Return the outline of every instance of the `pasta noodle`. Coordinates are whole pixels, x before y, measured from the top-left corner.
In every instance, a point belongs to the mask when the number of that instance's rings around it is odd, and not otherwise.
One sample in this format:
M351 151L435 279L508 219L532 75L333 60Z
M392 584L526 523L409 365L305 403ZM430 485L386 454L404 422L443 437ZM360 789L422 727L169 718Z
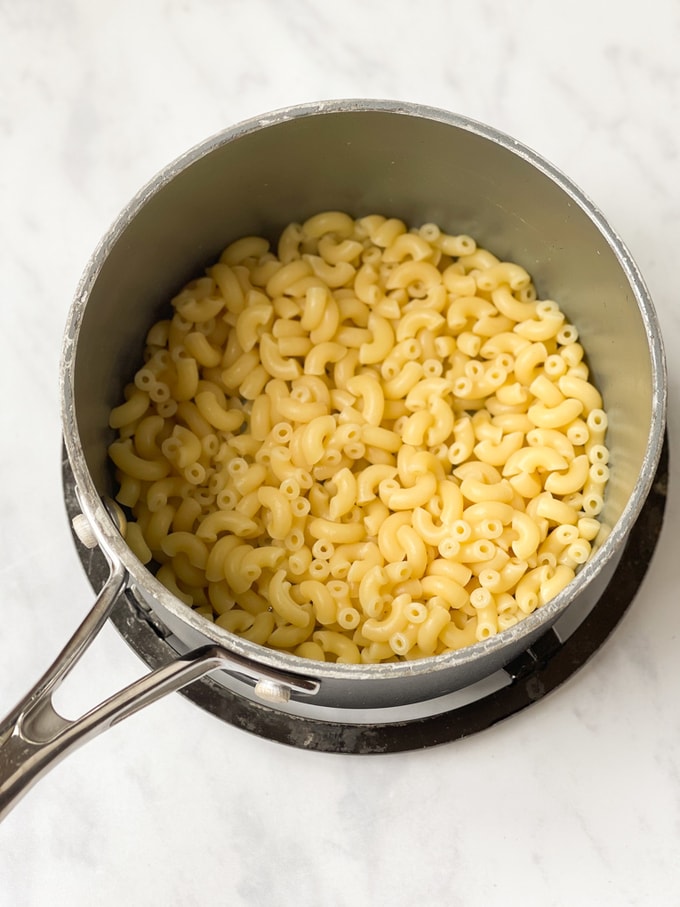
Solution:
M265 239L251 235L232 242L204 275L186 285L172 300L172 313L149 328L145 358L109 418L116 436L108 449L120 488L116 499L130 511L127 540L132 551L183 602L223 628L256 643L316 660L363 663L430 657L466 646L508 629L561 592L607 532L599 520L610 471L606 412L601 394L592 382L578 332L553 300L540 299L528 273L517 263L501 260L466 235L448 235L435 223L411 230L400 219L371 215L354 219L344 212L326 211L285 227L273 252Z

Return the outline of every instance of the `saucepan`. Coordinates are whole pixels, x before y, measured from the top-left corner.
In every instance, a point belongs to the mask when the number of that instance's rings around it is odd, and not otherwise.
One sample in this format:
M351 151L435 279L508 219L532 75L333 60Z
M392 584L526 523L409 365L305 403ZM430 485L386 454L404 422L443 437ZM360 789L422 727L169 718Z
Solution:
M663 347L655 312L643 279L624 244L602 214L571 181L533 151L491 127L442 110L391 101L345 100L296 106L243 122L202 142L159 173L128 204L94 252L78 287L66 326L61 369L63 436L80 508L75 527L84 544L100 547L111 572L93 607L58 659L0 727L0 813L8 810L43 773L71 749L154 700L210 673L215 681L239 695L285 710L299 704L318 719L360 709L369 719L373 711L431 700L487 677L521 654L570 608L596 598L612 576L627 539L649 493L661 453L665 427L666 383ZM564 591L514 626L463 649L419 660L363 665L311 661L260 646L222 629L182 603L143 566L126 544L120 511L110 503L116 491L107 449L112 439L107 417L141 360L145 334L180 286L214 261L229 242L248 233L275 237L289 223L323 210L385 214L412 224L434 223L451 232L470 234L501 258L520 263L576 323L609 416L610 479L601 518L609 533ZM107 619L122 594L166 629L178 656L72 723L53 709L51 694Z

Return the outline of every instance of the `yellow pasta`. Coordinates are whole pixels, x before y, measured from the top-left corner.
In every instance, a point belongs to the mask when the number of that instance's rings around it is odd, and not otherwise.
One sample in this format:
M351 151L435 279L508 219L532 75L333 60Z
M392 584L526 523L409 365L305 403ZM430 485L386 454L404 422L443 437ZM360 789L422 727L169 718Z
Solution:
M128 543L133 551L179 599L226 630L254 642L311 659L353 663L430 657L466 646L508 629L566 587L606 531L599 520L610 472L602 396L592 382L578 332L553 300L539 298L530 276L518 263L503 261L465 235L448 234L430 222L413 231L397 218L326 211L285 227L274 249L262 237L246 236L227 245L219 260L172 298L173 313L149 328L145 358L109 418L116 437L108 448L120 488L117 498L129 511Z
M359 361L363 364L369 364L383 362L389 353L393 350L395 343L394 329L387 319L378 315L370 314L368 321L368 326L372 339L361 346L359 352Z

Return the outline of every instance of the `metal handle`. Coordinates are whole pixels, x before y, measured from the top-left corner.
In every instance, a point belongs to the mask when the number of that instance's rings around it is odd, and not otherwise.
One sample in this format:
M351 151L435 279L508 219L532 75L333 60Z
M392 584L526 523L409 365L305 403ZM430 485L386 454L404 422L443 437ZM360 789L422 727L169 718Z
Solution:
M201 647L142 677L74 721L69 721L57 713L52 704L52 694L95 637L109 616L127 581L127 574L121 566L113 564L109 577L88 614L53 664L28 694L0 724L0 821L42 776L72 750L142 708L217 669L225 670L235 676L251 678L262 691L264 699L285 699L290 692L313 696L319 689L319 682L261 666L215 645Z

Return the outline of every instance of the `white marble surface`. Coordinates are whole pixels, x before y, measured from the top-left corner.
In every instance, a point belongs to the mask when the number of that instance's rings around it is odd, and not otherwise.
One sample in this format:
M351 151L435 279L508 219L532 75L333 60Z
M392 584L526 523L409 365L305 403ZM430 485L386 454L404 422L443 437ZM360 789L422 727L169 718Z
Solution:
M1 371L0 600L0 714L7 711L47 665L85 613L92 595L72 545L61 494L58 371L62 329L76 282L100 235L139 186L186 147L243 118L300 101L339 97L395 97L440 106L491 123L533 147L572 177L596 201L632 251L655 300L670 357L670 442L677 451L680 324L677 299L677 246L680 226L680 8L674 0L538 2L375 2L127 0L1 0L0 5L0 297L4 339ZM84 905L338 905L671 905L680 903L680 744L677 538L680 522L676 458L665 529L641 594L611 639L582 671L538 705L476 737L429 750L385 757L326 755L292 749L234 730L175 694L75 752L37 785L0 826L0 903L9 907ZM63 694L73 710L94 701L142 673L142 664L108 625Z

